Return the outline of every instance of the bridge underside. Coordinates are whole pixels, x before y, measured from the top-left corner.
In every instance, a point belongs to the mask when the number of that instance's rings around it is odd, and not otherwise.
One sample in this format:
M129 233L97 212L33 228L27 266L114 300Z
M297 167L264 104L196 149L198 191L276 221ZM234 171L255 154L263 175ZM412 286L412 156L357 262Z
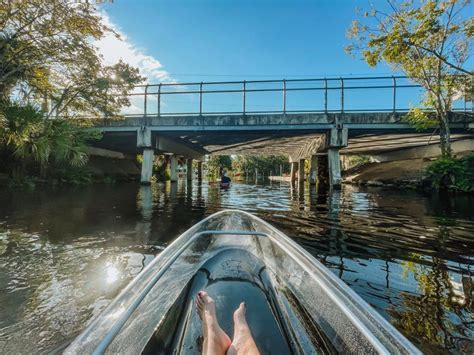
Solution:
M183 146L186 151L191 150L200 155L211 154L227 155L232 154L263 155L272 155L281 154L298 158L307 158L318 151L324 150L327 133L336 126L347 127L348 145L341 150L340 154L376 154L411 147L438 143L438 137L431 130L419 133L404 120L404 113L367 112L369 113L336 113L280 114L201 116L153 117L129 117L123 120L103 122L98 128L105 132L102 141L97 144L99 147L134 154L141 151L137 144L137 132L145 128L150 130L152 144L157 153L177 153L165 150L169 147ZM457 113L452 118L453 141L472 136L472 113ZM169 144L157 144L160 137Z
M187 147L199 154L222 155L282 155L307 158L316 152L323 143L325 134L317 132L310 133L285 131L271 132L266 131L250 132L240 132L225 131L221 132L153 132L152 141L157 141L161 137ZM348 146L340 150L341 155L372 155L409 148L430 145L439 144L439 135L430 133L400 133L378 132L349 132ZM108 149L134 155L140 153L141 149L137 147L137 134L135 130L130 132L104 132L103 138L94 145L100 148ZM454 133L451 137L453 142L465 139L474 138L474 133ZM156 153L175 153L171 151L155 149Z
M203 161L205 155L287 155L292 163L292 179L304 179L304 159L312 159L312 166L321 165L318 171L329 170L329 185L340 184L340 155L364 155L379 156L393 152L423 146L439 144L439 136L432 130L418 132L405 122L403 113L390 113L370 112L368 113L349 113L327 114L329 113L248 115L156 117L133 117L122 120L104 122L98 127L104 134L102 140L96 143L96 147L132 154L143 153L142 179L150 181L154 154L172 154L172 171L175 171L176 157L181 156L188 159ZM453 115L450 125L452 142L474 138L472 114L462 113Z

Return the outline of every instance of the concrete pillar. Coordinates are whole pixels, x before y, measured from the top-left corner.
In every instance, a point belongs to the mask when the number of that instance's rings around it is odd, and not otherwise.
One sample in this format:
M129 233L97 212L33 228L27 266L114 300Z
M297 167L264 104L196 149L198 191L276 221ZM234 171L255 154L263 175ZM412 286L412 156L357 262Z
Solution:
M291 182L295 182L296 180L296 176L298 168L298 163L296 162L291 162L291 169L290 178Z
M186 172L187 180L190 181L193 179L193 169L192 165L193 159L186 159Z
M340 162L339 149L335 148L331 148L329 149L328 150L328 156L329 178L329 182L331 187L336 188L340 188L341 184L341 175Z
M309 181L311 185L315 185L317 182L317 170L318 158L316 155L312 155L311 158L310 166Z
M304 182L305 178L304 172L305 168L305 159L300 159L298 165L298 181L300 184Z
M141 183L144 184L150 184L151 182L152 175L153 171L154 153L154 149L150 148L146 148L144 149L143 150L143 160L141 168Z
M178 157L174 155L170 156L170 181L172 182L176 182L178 179L177 169L178 167Z
M154 153L154 149L152 145L151 135L151 131L148 127L144 127L137 131L137 147L143 149L143 160L141 170L141 184L150 184L152 176L153 169Z
M198 161L197 166L197 175L198 181L202 181L202 162L200 161Z
M329 185L334 188L340 188L341 182L341 172L339 151L342 147L346 147L348 144L348 129L339 124L338 124L328 132L327 143L328 170L329 178Z

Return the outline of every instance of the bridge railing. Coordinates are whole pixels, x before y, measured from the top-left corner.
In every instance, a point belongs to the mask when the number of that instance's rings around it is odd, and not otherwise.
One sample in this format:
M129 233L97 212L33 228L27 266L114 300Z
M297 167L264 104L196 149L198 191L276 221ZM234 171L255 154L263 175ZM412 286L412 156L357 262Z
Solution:
M308 113L379 112L406 112L413 106L419 105L422 99L423 87L404 76L380 76L378 77L353 77L301 79L231 81L167 83L140 85L129 95L133 106L133 112L125 112L125 116L155 117L189 115L226 115ZM465 100L457 100L453 110L462 111L472 111L472 101L469 108ZM186 97L185 101L175 101L172 97Z

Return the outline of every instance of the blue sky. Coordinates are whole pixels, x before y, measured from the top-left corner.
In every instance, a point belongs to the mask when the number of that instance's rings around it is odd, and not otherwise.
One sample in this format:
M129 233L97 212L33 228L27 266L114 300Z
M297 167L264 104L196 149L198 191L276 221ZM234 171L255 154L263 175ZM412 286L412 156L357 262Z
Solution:
M355 8L368 9L370 5L368 0L156 0L116 0L100 6L107 23L123 36L121 44L110 35L98 45L107 61L113 62L121 58L140 68L151 84L163 81L192 82L211 81L311 78L320 77L392 75L390 67L383 64L371 69L363 60L347 55L343 48L350 43L346 36L346 32L352 21L358 18ZM349 89L345 96L348 102L347 109L377 108L392 108L392 90L376 90L366 93ZM305 92L288 95L288 110L323 109L323 92ZM205 98L204 111L240 111L242 105L239 93ZM199 98L195 95L169 95L164 100L163 110L171 112L196 112ZM281 110L281 93L258 94L248 95L248 111ZM408 89L398 92L399 108L407 108L420 99L420 89ZM340 94L333 90L329 96L329 109L339 109ZM130 111L139 113L141 104L136 99ZM156 111L157 104L150 102L151 112ZM382 7L386 2L376 0ZM220 89L232 89L237 88L227 86Z
M345 0L295 0L289 1L271 0L241 0L237 1L223 0L154 0L115 0L114 3L103 6L110 18L128 37L132 43L160 61L166 71L177 81L266 78L272 78L361 74L391 73L388 67L370 68L362 61L349 56L342 50L348 43L345 33L352 20L356 18L355 7L367 7L368 0L357 1Z

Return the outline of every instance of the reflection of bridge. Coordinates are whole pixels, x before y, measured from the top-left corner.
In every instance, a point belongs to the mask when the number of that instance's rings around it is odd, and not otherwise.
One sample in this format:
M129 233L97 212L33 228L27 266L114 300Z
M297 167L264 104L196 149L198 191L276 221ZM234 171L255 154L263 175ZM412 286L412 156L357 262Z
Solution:
M143 91L132 93L134 106L139 99L144 108L140 114L126 115L124 119L105 119L97 127L105 133L97 147L134 154L143 151L142 182L150 182L154 154L172 154L171 161L172 180L176 179L177 156L188 158L188 168L193 158L201 162L205 154L241 154L256 155L286 154L292 163L292 177L304 178L304 159L311 159L314 173L317 169L322 180L327 174L331 185L340 185L340 154L378 154L428 144L437 144L437 139L430 136L432 132L416 132L404 119L408 106L420 92L420 86L412 83L403 77L380 77L374 78L305 79L299 80L192 83L148 85L139 87ZM459 102L450 119L450 123L454 141L470 138L474 122L472 107L468 110L465 102ZM188 110L179 110L175 101L168 101L168 97L181 96L188 96L189 101L182 104ZM264 109L254 110L256 101ZM241 109L235 110L236 101ZM264 95L256 100L254 95Z

